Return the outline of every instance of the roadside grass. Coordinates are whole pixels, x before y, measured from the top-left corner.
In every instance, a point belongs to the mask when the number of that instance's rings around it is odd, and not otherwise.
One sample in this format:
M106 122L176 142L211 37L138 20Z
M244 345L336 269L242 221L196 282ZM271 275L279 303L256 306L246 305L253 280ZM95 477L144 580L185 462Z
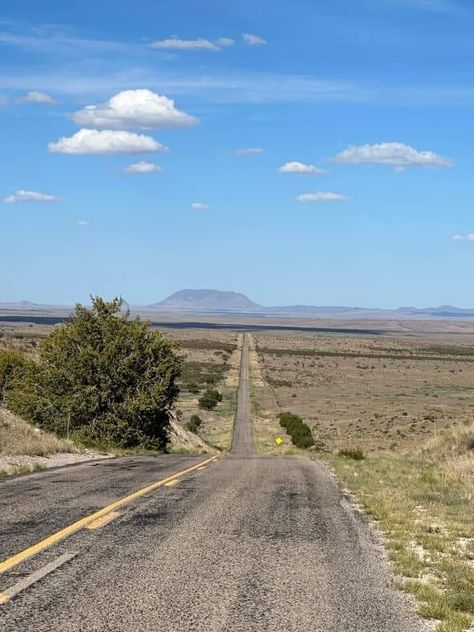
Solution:
M44 465L37 463L30 463L32 464L14 465L10 466L6 469L0 469L0 479L14 475L39 471L45 469Z
M474 448L474 424L448 431L421 450L409 455L387 455L359 460L346 456L320 453L316 456L331 465L339 478L354 495L367 514L372 517L385 537L385 543L396 572L401 578L400 587L415 596L420 603L419 614L426 618L439 620L437 632L463 632L474 622Z
M0 408L0 454L12 456L18 455L27 456L45 456L58 453L70 452L73 453L79 451L72 441L60 439L51 433L37 429L15 415L3 408Z

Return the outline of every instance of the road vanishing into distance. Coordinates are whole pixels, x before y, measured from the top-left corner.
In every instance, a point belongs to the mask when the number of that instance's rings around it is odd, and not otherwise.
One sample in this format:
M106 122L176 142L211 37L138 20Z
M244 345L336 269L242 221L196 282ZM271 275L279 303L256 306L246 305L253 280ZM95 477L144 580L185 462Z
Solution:
M243 631L394 632L413 632L424 629L412 614L405 598L390 587L390 578L379 546L365 521L352 510L326 467L302 457L258 456L255 450L249 407L248 346L244 338L239 399L231 453L218 458L166 455L155 457L130 457L94 462L7 479L0 484L0 560L0 627L3 632L90 632L101 631L232 632Z

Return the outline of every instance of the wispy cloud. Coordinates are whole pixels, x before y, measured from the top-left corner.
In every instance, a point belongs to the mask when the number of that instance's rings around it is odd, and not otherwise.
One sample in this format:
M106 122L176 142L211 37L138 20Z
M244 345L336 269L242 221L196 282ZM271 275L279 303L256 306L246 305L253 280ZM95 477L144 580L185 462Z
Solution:
M14 194L10 195L2 200L7 204L13 204L21 202L36 202L49 203L58 202L59 198L53 195L45 194L39 192L26 190L17 190Z
M267 41L263 38L254 34L247 33L243 33L242 36L243 40L247 45L252 46L259 46L266 45Z
M139 161L139 162L131 164L123 168L126 173L136 174L162 173L162 168L157 164L145 161Z
M77 220L76 223L78 225L84 227L88 225L90 223L86 220Z
M300 195L296 198L298 202L303 203L323 203L328 202L343 201L348 199L348 197L344 195L336 193L330 192L318 192L314 193L308 193Z
M175 37L171 37L166 39L152 42L150 45L151 48L165 50L176 50L187 51L191 50L198 51L209 51L216 52L220 50L219 46L207 39L202 38L192 39L182 39Z
M194 210L209 210L210 208L210 206L204 203L200 202L194 202L191 204L191 208Z
M312 164L307 164L297 161L292 161L284 164L277 170L281 173L286 173L308 175L312 174L315 175L319 175L327 173L327 171L316 166Z
M465 241L474 242L474 233L470 233L465 235L457 234L453 235L452 239L456 241Z
M36 91L30 91L23 96L18 98L17 101L19 103L34 103L44 105L52 105L56 104L56 100L52 97L44 92Z
M250 147L246 148L240 148L236 149L234 153L238 156L244 157L245 156L252 156L261 154L264 151L263 148L257 147Z
M99 155L122 154L135 154L157 152L163 152L168 149L151 137L121 130L104 130L82 129L70 137L62 137L56 142L49 143L48 148L51 153L76 154L94 154Z
M452 159L442 156L431 151L420 151L408 145L398 142L384 142L372 145L368 144L360 146L350 146L338 154L332 159L334 162L357 165L385 165L394 166L397 170L411 166L432 167L451 167L453 163Z

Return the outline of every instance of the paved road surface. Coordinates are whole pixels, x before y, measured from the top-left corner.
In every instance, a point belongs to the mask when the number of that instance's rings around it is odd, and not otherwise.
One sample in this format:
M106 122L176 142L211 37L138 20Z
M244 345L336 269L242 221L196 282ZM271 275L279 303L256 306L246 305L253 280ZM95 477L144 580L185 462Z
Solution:
M98 631L208 632L309 632L413 632L423 629L410 613L404 598L388 587L389 578L367 525L352 513L325 467L303 458L255 456L248 407L247 346L245 341L238 414L231 454L180 477L178 485L162 486L118 508L114 520L96 529L81 529L0 575L0 592L37 578L56 563L58 567L0 607L0 619L4 632L94 632ZM200 463L204 457L165 456L154 458L126 458L29 475L2 483L0 491L0 559L5 559L130 492Z

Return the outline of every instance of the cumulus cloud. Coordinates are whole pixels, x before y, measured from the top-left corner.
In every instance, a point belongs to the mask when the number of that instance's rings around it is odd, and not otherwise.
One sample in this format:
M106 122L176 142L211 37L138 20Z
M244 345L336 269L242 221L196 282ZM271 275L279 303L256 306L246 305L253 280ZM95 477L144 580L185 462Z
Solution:
M410 146L403 143L393 142L385 142L372 145L368 144L360 146L350 146L335 156L332 160L339 163L354 164L388 165L400 168L413 166L432 167L449 167L453 165L453 160L439 155L431 151L419 151Z
M140 161L129 165L124 168L125 172L134 174L138 173L140 174L155 173L162 173L162 168L157 164L145 161Z
M467 241L474 242L474 233L470 233L465 235L456 234L453 236L453 240L458 241Z
M142 135L121 130L109 130L81 129L70 137L61 137L57 142L49 143L48 148L51 153L77 154L135 154L155 152L164 152L168 149L150 136Z
M56 100L49 95L43 92L37 91L29 91L28 93L21 97L16 101L19 103L35 103L45 105L52 105L56 104Z
M197 123L197 119L177 109L173 100L147 89L137 89L119 92L105 103L87 106L73 115L74 121L83 127L113 129L126 129L133 128L148 129L178 127L188 127Z
M33 191L23 190L17 190L16 193L4 198L4 203L9 204L14 204L20 202L37 202L50 203L59 201L59 198L53 195L45 194Z
M243 32L242 37L245 43L250 46L259 46L267 44L266 40L259 36L252 34L248 33L244 33Z
M191 208L194 210L207 210L210 208L209 205L205 204L201 202L195 202L191 204Z
M206 50L215 52L219 50L219 46L207 39L202 38L192 39L182 39L175 37L171 37L166 39L154 42L150 44L151 48L166 50Z
M297 161L292 161L284 164L277 170L281 173L307 174L322 174L327 173L327 171L316 166L317 165L307 164Z
M342 201L348 199L348 197L344 195L336 193L330 192L318 192L316 193L311 193L303 194L299 195L296 199L301 203L322 202Z
M240 148L235 150L235 154L239 156L246 156L257 155L262 154L264 150L262 148L256 147L250 147L248 148Z

